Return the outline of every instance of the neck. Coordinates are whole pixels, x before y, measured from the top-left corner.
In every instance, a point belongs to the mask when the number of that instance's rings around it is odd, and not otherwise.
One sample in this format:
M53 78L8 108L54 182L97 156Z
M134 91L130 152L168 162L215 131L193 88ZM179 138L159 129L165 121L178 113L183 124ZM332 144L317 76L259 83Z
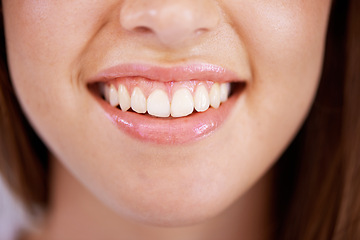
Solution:
M273 204L273 175L271 170L251 188L244 196L240 197L237 201L216 217L199 224L192 226L174 228L153 226L146 225L124 218L107 207L94 196L57 161L53 160L53 168L50 206L47 214L38 232L30 234L27 239L57 239L80 240L105 239L109 240L124 239L145 239L150 240L154 239L159 240L168 239L205 240L222 239L226 240L239 239L269 239L272 234L273 227L270 223L274 221Z

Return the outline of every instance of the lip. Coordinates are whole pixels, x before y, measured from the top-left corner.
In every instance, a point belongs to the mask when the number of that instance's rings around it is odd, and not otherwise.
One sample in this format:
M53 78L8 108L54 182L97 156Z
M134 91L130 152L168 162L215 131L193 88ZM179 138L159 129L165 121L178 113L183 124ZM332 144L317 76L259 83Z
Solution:
M192 80L222 82L235 82L244 83L236 74L219 66L208 64L197 64L167 68L149 65L133 64L126 64L108 68L100 72L88 80L89 87L97 102L99 103L108 119L121 130L130 136L141 141L159 144L183 144L188 143L202 139L210 135L218 129L226 120L241 91L236 92L225 102L217 109L211 108L204 112L198 113L194 113L188 116L179 118L159 118L151 116L147 114L140 114L130 111L124 112L117 108L113 107L102 98L98 92L97 83L109 81L119 78L141 77L147 79L165 82L174 81L188 81Z
M241 81L239 76L233 72L219 66L211 64L193 64L182 66L166 67L168 68L162 67L143 64L121 64L123 65L114 66L101 71L93 77L88 80L88 83L109 81L113 79L127 77L142 77L150 80L154 80L163 82L178 81L186 81L197 80L202 81L225 82L239 82Z

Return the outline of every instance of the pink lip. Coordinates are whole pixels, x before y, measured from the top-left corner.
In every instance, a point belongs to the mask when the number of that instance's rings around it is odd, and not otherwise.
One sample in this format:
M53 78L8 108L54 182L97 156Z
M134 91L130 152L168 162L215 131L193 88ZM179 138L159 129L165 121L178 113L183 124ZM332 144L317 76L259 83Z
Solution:
M176 81L184 81L197 80L202 81L225 82L239 82L240 80L238 75L231 71L225 69L219 66L210 64L194 64L182 66L178 66L167 68L149 65L139 64L125 64L123 65L111 67L102 71L93 77L88 80L89 83L96 82L106 81L118 78L127 77L141 77L153 80L165 82Z
M228 116L232 107L237 99L236 94L225 102L217 109L210 108L206 111L201 113L194 113L186 117L178 118L157 118L146 114L144 115L129 111L125 112L113 107L99 96L99 94L93 91L96 99L104 110L107 117L120 129L131 136L142 141L150 142L158 144L182 144L201 139L209 135L219 128ZM143 65L123 65L112 67L101 72L87 82L91 83L102 82L124 77L143 77L151 80L166 81L208 80L218 82L240 82L239 78L233 73L218 66L206 64L200 64L181 67L165 68Z

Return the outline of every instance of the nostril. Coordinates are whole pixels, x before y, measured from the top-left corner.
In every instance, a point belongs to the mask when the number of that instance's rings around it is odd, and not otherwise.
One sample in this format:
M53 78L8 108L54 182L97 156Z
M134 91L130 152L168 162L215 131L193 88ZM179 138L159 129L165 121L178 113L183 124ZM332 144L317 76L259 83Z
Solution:
M151 33L153 32L151 28L144 26L138 26L134 28L134 31L138 33L144 33L146 34Z

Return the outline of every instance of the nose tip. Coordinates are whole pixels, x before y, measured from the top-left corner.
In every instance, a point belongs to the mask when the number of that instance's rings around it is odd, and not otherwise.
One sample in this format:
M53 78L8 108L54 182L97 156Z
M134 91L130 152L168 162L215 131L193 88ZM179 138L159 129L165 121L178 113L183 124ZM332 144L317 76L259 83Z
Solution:
M219 13L216 4L214 4L212 0L127 0L124 4L121 10L120 17L120 22L123 28L129 31L140 33L151 33L163 44L169 46L176 46L189 40L198 38L201 35L214 29L218 25L219 19Z

